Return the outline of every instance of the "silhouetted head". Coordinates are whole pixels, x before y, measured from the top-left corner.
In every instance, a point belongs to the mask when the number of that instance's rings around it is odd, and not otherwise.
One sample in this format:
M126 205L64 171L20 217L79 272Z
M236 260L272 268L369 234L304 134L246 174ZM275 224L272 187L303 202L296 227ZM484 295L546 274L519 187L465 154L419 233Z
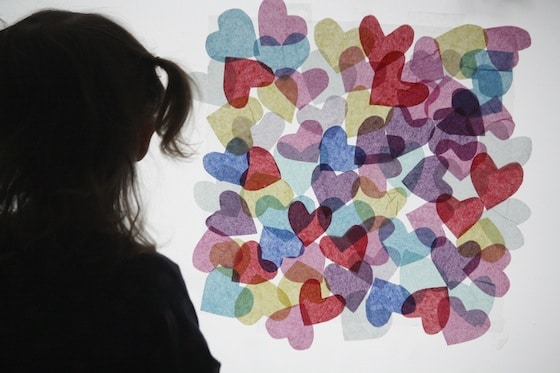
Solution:
M47 235L72 227L124 234L136 239L140 232L136 224L137 214L134 201L134 163L145 155L153 130L161 136L161 150L170 155L183 156L180 131L192 107L191 89L187 75L173 62L153 56L125 29L104 16L51 10L36 13L0 31L0 213L4 216L20 216L42 226ZM158 70L166 72L165 85L157 74Z

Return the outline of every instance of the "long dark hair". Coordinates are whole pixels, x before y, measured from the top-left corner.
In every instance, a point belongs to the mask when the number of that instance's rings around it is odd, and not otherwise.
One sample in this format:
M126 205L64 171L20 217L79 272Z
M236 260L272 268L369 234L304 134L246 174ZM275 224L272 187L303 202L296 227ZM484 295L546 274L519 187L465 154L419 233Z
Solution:
M60 242L62 236L73 234L85 240L93 233L115 238L122 248L148 249L152 246L142 233L135 187L135 162L143 128L150 125L161 138L160 147L166 155L184 157L188 148L181 138L181 130L192 107L192 93L189 77L176 63L150 54L127 30L104 16L46 9L34 14L0 31L0 221L22 247L40 246L45 239ZM158 76L158 71L166 72L165 85Z

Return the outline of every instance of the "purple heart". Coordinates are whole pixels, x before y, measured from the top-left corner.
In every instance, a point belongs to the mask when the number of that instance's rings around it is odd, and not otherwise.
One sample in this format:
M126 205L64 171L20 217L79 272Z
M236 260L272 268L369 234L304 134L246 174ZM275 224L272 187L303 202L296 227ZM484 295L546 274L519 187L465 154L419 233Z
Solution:
M435 81L444 77L443 71L443 67L439 51L439 47L436 41L430 37L422 37L415 43L413 56L407 67L406 71L409 74L403 74L403 79L414 82L421 81Z
M327 266L324 273L327 284L332 293L343 296L346 301L346 307L354 312L362 302L373 282L373 274L371 266L364 262L358 262L350 271L345 268L334 263Z
M437 237L433 244L431 256L434 263L440 274L450 289L452 289L459 285L478 265L480 261L480 257L475 250L470 254L469 253L468 247L463 247L463 256L454 244L445 237Z
M257 233L256 227L248 209L246 202L236 192L230 191L225 191L220 194L220 210L216 212L207 218L206 223L207 227L214 232L221 235L226 236L248 235Z
M446 194L452 195L453 191L450 185L442 179L447 171L448 165L445 160L435 156L430 156L423 159L407 174L403 180L403 183L411 192L429 202L436 201L439 196Z
M357 182L358 176L355 172L351 171L344 172L338 175L330 168L328 166L322 165L315 168L312 175L312 187L315 194L320 205L326 206L330 207L332 211L334 211L351 200L357 191L359 184Z
M399 156L419 148L428 143L434 131L435 126L435 122L429 119L421 122L413 120L407 108L403 107L393 109L392 117L385 128L392 156ZM395 144L396 139L400 140L398 144Z
M464 136L482 136L485 132L481 109L477 97L469 89L459 89L452 93L452 108L446 108L438 110L434 114L434 119L442 121L437 126L446 133Z

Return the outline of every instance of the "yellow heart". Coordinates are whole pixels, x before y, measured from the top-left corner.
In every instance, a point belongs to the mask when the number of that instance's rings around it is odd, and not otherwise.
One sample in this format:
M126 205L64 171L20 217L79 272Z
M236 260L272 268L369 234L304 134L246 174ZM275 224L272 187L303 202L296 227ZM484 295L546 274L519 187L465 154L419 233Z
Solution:
M320 52L336 73L340 72L339 60L342 53L348 49L354 47L358 47L363 53L359 35L359 29L357 28L344 32L338 23L332 19L327 18L320 21L315 27L315 42Z
M499 230L492 221L488 218L484 218L480 220L460 237L457 240L456 246L458 247L465 243L469 241L477 242L481 249L497 244L505 245L505 241L502 235Z
M222 145L226 147L232 139L240 136L248 145L252 143L250 128L262 118L263 114L263 110L262 106L258 100L254 98L249 98L247 105L239 109L227 104L223 106L207 117L208 122Z
M365 120L371 117L377 116L384 121L386 121L392 109L390 106L370 105L370 92L367 90L359 90L357 91L353 91L349 93L346 100L347 110L346 109L345 127L348 138L357 136L358 130Z
M407 200L405 192L402 188L398 188L389 190L384 193L380 197L368 195L364 191L364 186L361 185L353 199L355 200L359 200L368 204L373 210L376 217L382 216L388 218L396 218L400 211L405 205Z
M256 209L256 204L259 199L265 196L271 195L277 198L280 203L286 206L292 201L294 194L290 186L283 180L279 180L274 183L264 188L255 191L251 190L241 189L240 195L245 201L251 214L253 217L257 216Z
M255 285L248 284L246 288L251 291L254 301L252 309L249 313L238 318L239 321L247 325L255 324L262 316L269 316L278 311L292 306L285 292L274 284L268 281Z
M484 30L482 27L474 25L462 25L443 34L435 39L438 44L443 65L448 72L453 76L459 79L466 79L461 70L461 60L466 53L477 50L481 50L486 48L486 39Z
M291 123L295 112L295 106L278 88L275 83L270 85L263 87L257 89L257 93L259 98L263 105L271 111L277 114L289 123Z

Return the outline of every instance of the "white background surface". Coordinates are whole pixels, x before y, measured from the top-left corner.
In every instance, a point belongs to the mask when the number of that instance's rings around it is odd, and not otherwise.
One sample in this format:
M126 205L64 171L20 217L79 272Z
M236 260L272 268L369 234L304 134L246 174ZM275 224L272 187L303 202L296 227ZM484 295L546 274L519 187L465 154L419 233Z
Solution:
M551 372L560 370L560 355L557 350L560 327L558 280L560 269L558 181L559 137L558 103L560 34L556 20L560 13L560 3L554 0L445 0L417 1L301 0L287 1L288 13L300 14L313 23L328 17L356 28L364 15L375 14L388 34L396 25L408 23L415 29L417 38L424 35L436 36L442 33L422 33L424 25L444 30L469 22L484 27L514 25L526 29L532 36L532 47L520 52L520 63L514 70L514 84L507 96L506 104L517 125L514 136L530 136L533 143L533 154L525 167L525 181L516 197L528 204L532 211L531 219L520 226L526 239L524 247L512 252L512 261L506 271L512 288L491 312L492 328L482 338L459 345L447 346L441 334L428 337L416 320L395 319L387 335L375 340L345 342L343 338L340 324L333 321L315 327L315 341L309 350L297 351L290 348L286 340L274 340L268 335L262 322L248 327L233 319L199 312L201 326L213 353L222 363L224 372L355 372L362 371L397 372ZM229 8L238 7L256 19L260 2L256 0L206 0L198 2L182 0L0 0L0 18L10 24L33 11L48 7L105 13L125 25L155 54L177 60L189 71L205 71L209 60L204 47L206 36L217 29L216 17ZM208 214L199 208L193 200L193 187L196 181L211 179L201 167L201 156L208 151L213 134L206 129L203 111L200 107L195 116L193 139L200 143L199 154L188 162L173 162L160 158L155 147L140 165L149 224L164 253L177 262L181 267L195 306L199 307L206 275L192 266L192 250L205 230L204 222Z

